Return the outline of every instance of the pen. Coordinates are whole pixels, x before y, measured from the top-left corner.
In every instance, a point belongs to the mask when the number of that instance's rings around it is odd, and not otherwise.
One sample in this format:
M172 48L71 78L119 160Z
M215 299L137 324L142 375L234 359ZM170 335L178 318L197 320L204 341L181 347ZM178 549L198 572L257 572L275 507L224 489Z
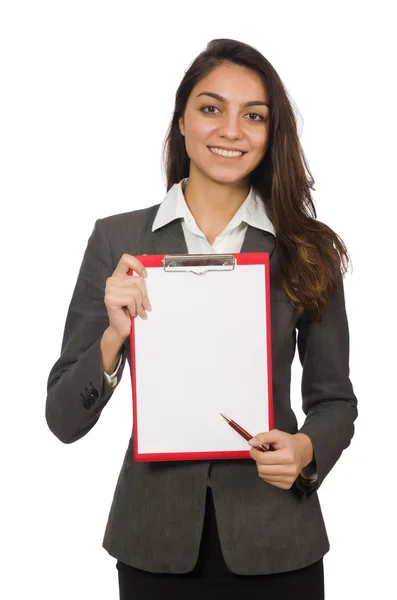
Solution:
M245 439L248 441L249 440L255 437L251 435L239 425L234 421L226 416L224 414L220 413L221 415L230 426ZM263 452L266 452L272 449L270 444L268 449L265 445L260 445L256 447L255 448Z

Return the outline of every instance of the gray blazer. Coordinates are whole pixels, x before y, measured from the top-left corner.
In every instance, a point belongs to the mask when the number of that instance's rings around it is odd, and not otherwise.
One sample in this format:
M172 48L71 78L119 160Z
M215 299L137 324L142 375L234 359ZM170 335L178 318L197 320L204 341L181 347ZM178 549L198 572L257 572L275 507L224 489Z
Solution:
M204 517L207 482L211 482L221 545L225 561L232 572L243 575L269 574L302 568L322 558L330 547L317 494L317 490L353 437L358 404L349 377L349 337L342 278L322 322L310 323L303 318L296 322L293 307L282 287L275 236L249 225L241 252L273 252L270 262L273 387L275 428L294 434L298 431L296 418L290 404L290 376L296 345L303 368L302 383L302 404L306 419L300 430L312 439L319 480L307 488L298 479L290 490L283 490L265 482L258 476L255 462L250 459L134 463L132 438L128 444L114 494L102 545L111 556L140 569L165 573L186 573L194 568L198 555ZM106 279L111 275L123 253L134 255L188 253L180 220L175 221L155 232L151 230L159 205L145 209L98 219L88 242L67 315L61 352L49 375L46 405L46 420L51 431L64 443L72 443L86 435L96 423L114 391L107 383L100 367L100 339L108 324L104 295ZM119 373L120 381L126 360L131 361L128 340L123 348L123 358Z

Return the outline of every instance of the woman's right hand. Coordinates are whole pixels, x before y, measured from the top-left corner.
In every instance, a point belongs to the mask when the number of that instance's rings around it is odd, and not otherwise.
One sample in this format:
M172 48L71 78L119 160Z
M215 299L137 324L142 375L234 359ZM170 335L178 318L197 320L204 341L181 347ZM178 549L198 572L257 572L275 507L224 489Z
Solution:
M152 310L147 294L145 280L147 273L141 262L133 256L128 254L123 254L113 274L106 281L105 295L104 300L109 319L109 328L115 332L121 339L126 340L130 334L131 324L130 317L139 315L142 319L147 319L147 315L146 310ZM129 268L138 275L128 275Z

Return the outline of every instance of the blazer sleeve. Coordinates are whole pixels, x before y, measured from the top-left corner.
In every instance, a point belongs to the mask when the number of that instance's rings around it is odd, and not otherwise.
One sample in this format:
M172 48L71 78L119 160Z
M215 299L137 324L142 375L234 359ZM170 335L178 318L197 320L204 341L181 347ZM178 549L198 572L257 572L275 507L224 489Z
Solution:
M53 366L48 376L45 413L47 424L54 435L64 443L71 443L83 437L95 425L117 386L111 387L105 377L101 367L100 342L103 334L109 323L104 298L106 279L111 276L113 271L109 241L103 220L98 219L89 238L67 314L60 356ZM126 344L122 349L122 359L117 375L117 384L120 382L126 359Z
M336 291L330 300L328 308L321 321L311 322L302 316L297 323L298 335L297 339L299 356L303 368L302 375L302 408L307 418L298 432L307 434L313 443L314 459L311 465L319 477L313 482L303 483L299 477L294 485L309 498L318 489L343 452L349 445L354 434L354 422L358 415L357 402L349 376L349 332L346 311L342 273L338 272Z

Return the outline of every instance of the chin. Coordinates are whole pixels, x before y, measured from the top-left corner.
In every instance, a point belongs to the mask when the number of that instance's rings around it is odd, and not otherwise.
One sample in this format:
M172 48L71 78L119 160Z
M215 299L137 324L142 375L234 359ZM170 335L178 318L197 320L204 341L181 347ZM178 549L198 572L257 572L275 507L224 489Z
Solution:
M247 177L247 174L231 173L233 172L227 173L218 173L212 172L214 173L208 173L207 176L210 179L218 183L229 184L234 184L239 182Z

